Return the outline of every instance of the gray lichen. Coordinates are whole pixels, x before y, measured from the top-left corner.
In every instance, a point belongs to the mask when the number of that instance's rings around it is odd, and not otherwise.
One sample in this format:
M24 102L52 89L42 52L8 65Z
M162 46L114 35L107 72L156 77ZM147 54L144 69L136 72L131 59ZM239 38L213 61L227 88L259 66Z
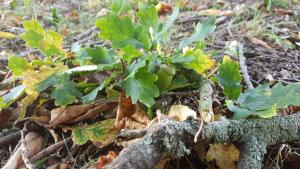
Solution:
M283 117L276 117L269 119L261 119L237 121L231 120L223 120L211 123L203 127L198 140L202 143L237 143L240 147L240 158L237 165L237 169L254 169L261 168L262 162L267 146L287 142L300 141L300 113L292 115ZM125 149L120 153L119 157L105 168L130 168L134 169L145 168L152 168L161 160L167 157L176 158L182 157L185 154L190 153L190 148L194 145L193 138L199 126L199 122L193 118L183 122L177 122L170 119L165 119L160 122L147 131L147 134L137 143Z

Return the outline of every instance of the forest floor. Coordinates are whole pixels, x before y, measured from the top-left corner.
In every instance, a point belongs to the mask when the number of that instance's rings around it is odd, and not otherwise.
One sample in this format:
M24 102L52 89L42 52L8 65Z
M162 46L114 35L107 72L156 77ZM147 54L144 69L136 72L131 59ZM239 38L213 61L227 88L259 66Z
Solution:
M243 50L251 82L255 87L261 84L274 84L280 82L285 85L300 81L300 1L272 0L273 6L268 10L262 1L248 0L208 1L204 0L200 3L196 1L180 1L181 11L175 22L175 29L171 38L170 51L183 39L191 35L196 24L203 21L208 16L213 15L217 16L217 28L207 42L205 50L215 54L213 59L221 61L231 41L237 41L243 45ZM0 1L0 31L13 33L17 37L9 39L0 37L0 82L10 77L11 73L7 67L8 58L11 54L32 60L43 57L37 50L27 47L22 39L16 35L24 32L22 22L36 17L46 29L55 29L64 37L63 48L67 51L71 51L72 45L76 42L86 46L111 45L105 41L100 41L97 35L98 31L94 24L96 19L105 15L108 10L108 3L100 0L88 1L67 1L45 0L36 1L27 6L23 4L10 4L5 0ZM93 166L101 155L105 155L110 151L119 152L124 145L115 140L108 145L100 146L91 142L81 145L74 145L69 139L54 152L35 162L39 168L87 168ZM300 145L287 144L268 147L268 153L264 159L264 168L275 166L282 168L300 168ZM37 126L30 127L43 135L43 148L70 137L67 126L46 127L38 119ZM18 105L16 104L9 109L9 113L3 109L0 113L0 139L18 132L30 118L14 123L17 117L13 112ZM180 159L171 160L164 168L219 168L215 162L208 162L204 160L194 150L191 154ZM161 96L155 101L167 102L163 105L184 104L197 111L199 96L195 93L179 96L175 94ZM0 166L3 167L16 150L20 138L20 134L11 139L5 146L0 144ZM225 105L225 97L222 93L219 86L215 86L214 94L216 97L213 103L213 111L215 115L221 115L230 116L231 114ZM298 109L287 111L281 111L279 117L295 113ZM57 9L60 21L54 23L53 9ZM90 124L94 119L73 123L73 125ZM7 92L8 88L0 88L0 96ZM174 8L178 2L171 2L170 5ZM182 93L190 91L180 90L175 92ZM45 108L50 112L53 105ZM239 60L233 57L234 60Z

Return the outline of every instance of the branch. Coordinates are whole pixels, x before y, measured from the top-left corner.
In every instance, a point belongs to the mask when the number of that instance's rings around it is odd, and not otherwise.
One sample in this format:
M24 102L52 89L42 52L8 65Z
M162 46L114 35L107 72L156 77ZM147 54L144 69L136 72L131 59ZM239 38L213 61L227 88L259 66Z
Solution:
M286 142L292 142L300 139L300 113L282 117L276 117L268 119L259 119L243 120L239 121L223 119L204 126L198 139L202 143L206 144L213 143L211 144L233 143L241 145L240 153L240 158L237 165L237 169L257 169L262 167L263 156L266 152L266 147ZM192 139L198 128L199 122L194 119L189 119L183 122L179 122L168 119L164 119L155 126L154 126L148 130L146 135L138 142L127 148L123 149L117 159L104 168L121 169L130 168L134 169L145 168L152 168L161 160L167 157L176 158L180 158L186 154L190 153L190 149L194 144Z
M244 80L248 88L250 89L254 88L252 83L250 79L250 77L248 73L247 66L245 62L246 58L244 57L243 50L243 45L239 43L238 44L238 49L239 61L242 74L244 78Z

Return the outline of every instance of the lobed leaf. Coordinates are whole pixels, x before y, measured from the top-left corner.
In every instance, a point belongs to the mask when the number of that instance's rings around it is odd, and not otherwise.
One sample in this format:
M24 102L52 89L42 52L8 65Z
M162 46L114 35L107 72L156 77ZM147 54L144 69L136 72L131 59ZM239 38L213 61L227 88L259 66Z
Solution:
M48 31L45 31L39 22L35 20L31 20L33 21L24 21L23 26L26 31L26 32L21 34L20 37L25 41L28 46L38 49L46 56L49 57L57 55L58 56L65 56L66 54L62 47L62 38L60 34L52 30Z
M133 67L134 71L130 73L124 81L123 84L125 89L126 97L131 97L133 103L136 103L138 100L147 106L150 107L154 104L154 97L160 96L159 95L159 90L155 84L153 83L158 79L157 75L147 72L141 65L137 64L137 66Z
M14 56L10 56L8 59L8 66L9 70L11 70L15 76L21 76L26 70L30 68L30 66L26 59L20 57Z
M226 96L230 99L234 99L233 100L237 99L242 89L241 83L242 79L242 77L240 73L239 63L236 61L231 60L229 56L225 55L223 59L223 63L220 65L218 73L216 76L217 79L219 84L223 87L223 91Z
M234 114L233 118L237 119L241 118L245 118L251 115L256 115L264 118L268 118L276 115L276 110L286 108L290 105L296 106L300 106L300 83L295 83L284 86L280 83L278 83L271 88L267 85L260 85L254 89L250 89L245 93L241 93L236 102L231 101L227 101L227 106Z
M198 23L195 29L195 33L194 33L189 37L183 40L179 43L179 48L181 49L191 44L191 43L203 40L209 35L216 29L216 18L212 17L203 21L202 23Z

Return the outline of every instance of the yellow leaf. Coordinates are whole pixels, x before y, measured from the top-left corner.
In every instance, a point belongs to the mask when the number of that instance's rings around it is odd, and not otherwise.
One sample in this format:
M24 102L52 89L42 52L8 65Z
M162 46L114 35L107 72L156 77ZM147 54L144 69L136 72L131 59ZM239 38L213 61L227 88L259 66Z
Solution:
M215 64L215 60L214 60L208 55L199 49L193 50L189 50L184 53L185 56L194 56L195 58L193 62L187 63L187 67L191 68L192 69L197 72L197 73L202 74L206 71L212 68Z
M18 120L22 120L25 116L27 108L30 105L38 98L39 94L39 93L37 90L36 85L55 73L62 70L66 69L66 66L63 66L63 65L52 68L48 66L44 65L42 65L38 71L31 69L26 70L23 74L24 78L23 84L25 87L25 92L27 95L26 97L21 100L21 105L20 114L18 118Z
M232 16L236 14L232 11L230 10L224 10L226 11L215 9L209 9L201 11L200 10L199 14L205 16Z
M16 36L13 34L8 32L4 32L0 31L0 39L14 39Z
M174 117L180 121L184 121L185 120L189 117L197 118L196 117L197 115L195 111L191 109L187 106L183 105L172 105L168 113L169 118L170 117Z
M240 152L239 151L234 144L220 144L216 145L210 145L210 147L206 155L206 160L209 161L215 160L217 165L219 168L220 169L234 169L235 167L235 161L237 161L239 157Z

